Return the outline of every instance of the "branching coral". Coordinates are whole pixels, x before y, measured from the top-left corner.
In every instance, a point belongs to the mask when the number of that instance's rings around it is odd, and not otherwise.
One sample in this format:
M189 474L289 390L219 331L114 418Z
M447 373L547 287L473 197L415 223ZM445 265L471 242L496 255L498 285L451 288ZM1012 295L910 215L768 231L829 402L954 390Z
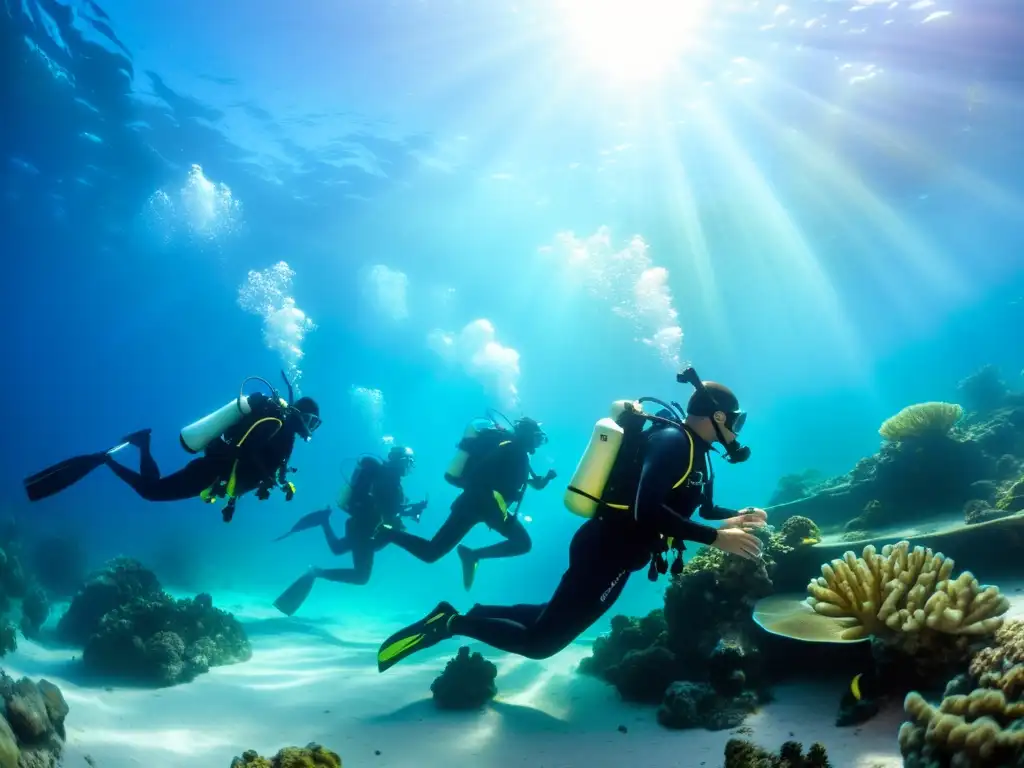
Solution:
M1005 623L995 634L996 645L979 651L972 659L969 671L981 687L1001 690L1010 700L1015 700L1024 694L1024 620L1012 620Z
M914 721L902 724L899 734L900 750L907 759L906 766L930 765L937 756L944 758L942 765L1018 765L1015 760L1024 755L1024 731L1008 727L1015 720L1024 716L1024 703L1008 703L1002 691L978 689L967 695L946 696L938 707L932 706L915 691L907 695L904 706Z
M935 641L939 635L953 636L963 641L994 633L1002 624L1002 616L1010 605L996 586L982 587L969 571L952 580L954 560L918 546L911 551L906 540L894 545L887 545L879 555L873 546L866 546L860 559L848 550L843 557L822 566L822 576L808 583L809 603L819 615L848 620L849 627L841 634L845 640L874 635L912 648L925 641Z
M891 442L897 442L911 438L946 435L962 418L965 410L959 405L941 402L929 402L908 406L884 422L879 429L880 436Z

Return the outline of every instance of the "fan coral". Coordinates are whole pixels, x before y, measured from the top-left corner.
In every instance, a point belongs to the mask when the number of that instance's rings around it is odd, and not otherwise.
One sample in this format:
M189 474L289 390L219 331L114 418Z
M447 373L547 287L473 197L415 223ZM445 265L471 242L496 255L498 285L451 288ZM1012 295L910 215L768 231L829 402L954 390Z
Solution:
M855 639L871 635L895 641L909 650L920 644L937 640L937 635L955 636L966 647L968 639L990 634L999 629L1010 604L996 586L982 587L969 571L952 580L954 560L918 546L911 551L906 540L885 547L879 555L871 544L864 548L862 558L849 551L843 557L822 566L822 576L808 583L809 603L817 614L847 620L848 628L840 635L845 639Z
M903 409L883 423L879 430L881 436L891 442L897 442L911 438L946 435L964 416L963 408L959 405L941 402L929 402L909 406Z

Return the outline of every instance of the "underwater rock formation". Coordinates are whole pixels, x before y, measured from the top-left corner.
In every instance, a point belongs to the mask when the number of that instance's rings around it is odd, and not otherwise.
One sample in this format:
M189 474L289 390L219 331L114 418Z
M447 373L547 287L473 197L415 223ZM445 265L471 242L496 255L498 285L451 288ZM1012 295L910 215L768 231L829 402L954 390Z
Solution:
M91 575L72 600L68 609L57 625L56 632L59 639L73 645L84 646L99 627L101 621L106 614L139 598L155 597L163 592L159 581L154 573L132 558L120 557L108 562L103 569Z
M22 615L20 626L22 633L29 638L38 638L41 628L48 618L50 610L49 602L41 586L33 585L22 599Z
M166 686L189 682L212 667L242 662L251 658L251 647L241 624L228 612L215 608L209 595L201 594L192 599L178 600L162 593L138 598L105 614L84 647L83 664L93 673L161 686Z
M723 728L738 724L767 697L763 657L757 641L763 635L751 616L753 603L773 592L772 575L796 552L808 552L816 529L812 521L799 518L778 534L762 528L757 534L764 544L762 560L751 561L711 548L701 549L671 582L665 592L665 607L642 618L614 616L610 633L596 640L592 655L581 662L579 670L613 684L624 700L659 705L659 721L672 728L694 727Z
M498 668L479 653L470 653L469 646L461 646L455 657L447 662L445 669L432 683L430 689L435 703L440 709L463 710L479 709L496 696L497 692L495 681Z
M730 739L725 746L725 768L831 768L825 747L819 743L812 744L805 756L801 743L792 741L784 742L778 754L772 754L749 741L738 739Z
M774 506L798 500L809 496L825 479L820 472L813 470L807 470L803 472L785 475L779 480L776 489L772 494L769 500L769 506Z
M16 681L0 671L0 695L3 707L0 713L0 766L7 768L55 768L60 762L66 738L64 724L69 708L59 688L45 679L35 683L26 678Z
M984 369L961 383L961 395L970 412L953 403L925 403L909 406L885 421L879 430L886 441L875 455L861 459L849 473L796 491L799 475L787 477L772 502L772 518L796 514L812 517L822 528L873 531L956 510L976 498L1009 511L1024 509L1024 486L1012 491L1013 482L1024 479L1024 393L1008 392L994 368Z
M230 768L342 768L342 760L337 754L317 744L311 743L304 748L290 747L282 749L272 758L261 757L254 749L244 752L242 756L234 758L230 764Z
M17 648L17 630L19 626L27 637L37 637L39 630L49 614L49 602L41 588L23 566L19 544L14 527L7 526L1 539L3 547L0 551L0 657Z

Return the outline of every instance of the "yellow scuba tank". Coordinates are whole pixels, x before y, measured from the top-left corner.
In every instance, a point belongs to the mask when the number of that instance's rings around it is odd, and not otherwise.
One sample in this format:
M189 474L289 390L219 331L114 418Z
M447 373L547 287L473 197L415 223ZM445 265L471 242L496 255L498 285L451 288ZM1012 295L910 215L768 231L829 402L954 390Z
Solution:
M628 413L636 414L643 411L640 402L621 400L613 403L610 417L602 418L596 423L589 443L581 458L564 495L564 503L571 512L585 518L592 518L599 509L602 496L619 453L626 430L619 423L622 416Z
M475 419L466 428L458 445L457 450L445 472L444 477L447 482L457 487L463 487L463 475L477 445L477 439L485 432L489 430L501 430L493 421L485 419Z
M349 482L345 482L339 491L336 501L336 504L339 510L347 511L349 503L351 499L352 491L351 485Z
M243 417L251 413L251 408L246 395L240 395L219 409L196 421L182 429L179 436L181 445L187 452L195 454L204 450L209 443L239 423Z

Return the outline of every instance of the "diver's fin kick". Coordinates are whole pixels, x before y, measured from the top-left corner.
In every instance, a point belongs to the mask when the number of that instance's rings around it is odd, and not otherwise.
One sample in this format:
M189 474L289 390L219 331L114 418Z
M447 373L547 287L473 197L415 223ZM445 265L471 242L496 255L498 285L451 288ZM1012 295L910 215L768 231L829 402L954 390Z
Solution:
M468 591L471 589L475 578L478 562L469 548L461 545L456 549L461 563L464 588Z
M298 579L291 585L275 600L274 605L280 612L291 617L302 605L308 597L315 583L316 575L314 569Z
M289 531L275 538L273 541L280 541L295 533L322 526L331 517L331 508L326 508L309 513L298 520Z
M381 646L378 652L378 668L380 673L385 671L417 651L426 649L451 636L449 621L458 614L455 608L447 602L440 602L437 607L421 620L392 635Z
M118 444L104 451L72 457L28 477L23 482L29 501L38 501L56 494L73 485L99 467L106 463L107 457L131 445L137 445L148 437L151 430L139 430L127 436Z

